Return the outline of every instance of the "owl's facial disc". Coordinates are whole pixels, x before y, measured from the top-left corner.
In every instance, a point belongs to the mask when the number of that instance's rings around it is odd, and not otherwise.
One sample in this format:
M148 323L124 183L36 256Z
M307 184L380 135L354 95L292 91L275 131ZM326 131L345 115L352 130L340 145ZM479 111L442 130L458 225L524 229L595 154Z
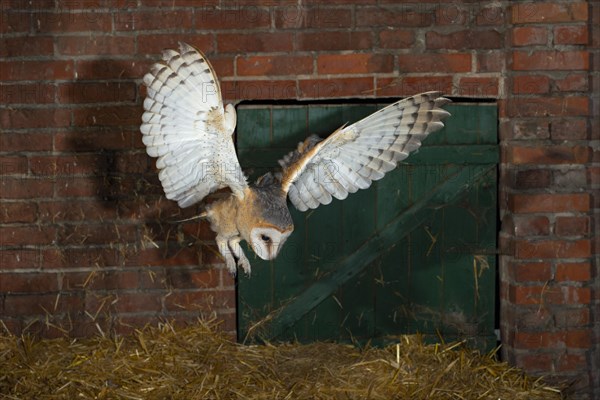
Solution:
M263 260L272 260L277 256L281 248L294 229L292 229L282 232L275 228L256 228L252 229L250 244L255 253Z

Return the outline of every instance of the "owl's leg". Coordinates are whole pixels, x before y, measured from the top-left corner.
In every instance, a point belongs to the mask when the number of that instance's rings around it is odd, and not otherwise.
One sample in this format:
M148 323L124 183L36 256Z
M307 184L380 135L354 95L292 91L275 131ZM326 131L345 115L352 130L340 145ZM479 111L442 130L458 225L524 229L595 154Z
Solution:
M235 260L228 244L228 240L222 236L218 235L216 237L216 242L220 253L226 262L226 266L228 270L232 275L236 275L237 269Z
M231 250L235 256L238 260L237 265L243 269L247 276L250 276L251 272L251 266L249 261L245 255L240 245L241 237L237 236L229 240L229 246Z

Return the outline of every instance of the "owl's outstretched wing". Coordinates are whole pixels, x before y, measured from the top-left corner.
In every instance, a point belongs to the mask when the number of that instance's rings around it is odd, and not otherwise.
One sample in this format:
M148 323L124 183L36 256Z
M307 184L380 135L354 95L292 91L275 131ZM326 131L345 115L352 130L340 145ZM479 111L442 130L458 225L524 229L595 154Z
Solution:
M234 107L229 105L224 109L219 85L214 70L204 55L192 46L181 42L179 51L167 50L163 52L163 63L154 64L150 72L144 76L143 81L147 88L147 97L144 101L144 110L141 128L144 143L150 156L158 157L156 165L159 170L159 177L167 198L177 201L180 207L187 207L199 201L213 191L228 186L236 196L242 197L247 184L236 155L232 137L236 122L236 115Z
M441 96L439 92L427 92L404 99L386 107L349 126L342 127L322 141L314 135L299 144L297 149L285 156L279 162L282 168L282 188L296 208L301 211L317 208L321 204L329 204L333 198L345 199L349 193L368 188L372 182L380 179L413 151L419 148L423 139L430 133L439 130L444 126L442 120L451 114L440 108L451 101Z

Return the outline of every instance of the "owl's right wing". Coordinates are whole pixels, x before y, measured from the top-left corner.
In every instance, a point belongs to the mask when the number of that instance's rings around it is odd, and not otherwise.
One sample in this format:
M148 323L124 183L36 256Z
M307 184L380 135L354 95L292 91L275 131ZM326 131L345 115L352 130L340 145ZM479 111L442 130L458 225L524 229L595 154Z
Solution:
M143 81L147 88L147 97L144 101L144 112L140 129L149 155L158 158L156 165L159 170L159 178L167 198L177 201L180 207L187 207L201 200L210 193L224 187L229 187L236 196L243 197L247 184L235 152L232 136L236 123L235 107L229 105L224 109L218 81L211 65L203 54L188 44L180 43L179 51L167 50L163 53L163 63L154 64L150 72L144 76Z
M317 208L321 204L329 204L333 198L345 199L349 193L368 188L372 182L380 179L389 171L395 168L398 162L408 157L410 153L418 148L429 133L439 130L444 126L442 120L451 114L441 108L451 100L440 96L440 92L427 92L401 100L386 107L349 126L342 127L322 141L316 136L311 136L299 144L297 149L284 157L279 163L283 169L281 180L283 193L287 193L293 205L300 211Z

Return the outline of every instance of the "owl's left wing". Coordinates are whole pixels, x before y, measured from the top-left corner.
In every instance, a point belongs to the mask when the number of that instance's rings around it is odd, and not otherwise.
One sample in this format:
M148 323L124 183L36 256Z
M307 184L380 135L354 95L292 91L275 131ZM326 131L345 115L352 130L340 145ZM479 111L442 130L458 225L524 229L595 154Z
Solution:
M296 208L301 211L317 208L321 204L329 204L333 198L345 199L349 193L368 188L372 182L380 179L413 151L419 148L423 139L430 133L439 130L444 126L442 120L451 114L441 108L451 100L440 96L440 92L427 92L401 100L386 107L349 126L340 128L324 140L311 136L299 144L297 149L285 156L279 162L283 169L282 176L282 188Z

